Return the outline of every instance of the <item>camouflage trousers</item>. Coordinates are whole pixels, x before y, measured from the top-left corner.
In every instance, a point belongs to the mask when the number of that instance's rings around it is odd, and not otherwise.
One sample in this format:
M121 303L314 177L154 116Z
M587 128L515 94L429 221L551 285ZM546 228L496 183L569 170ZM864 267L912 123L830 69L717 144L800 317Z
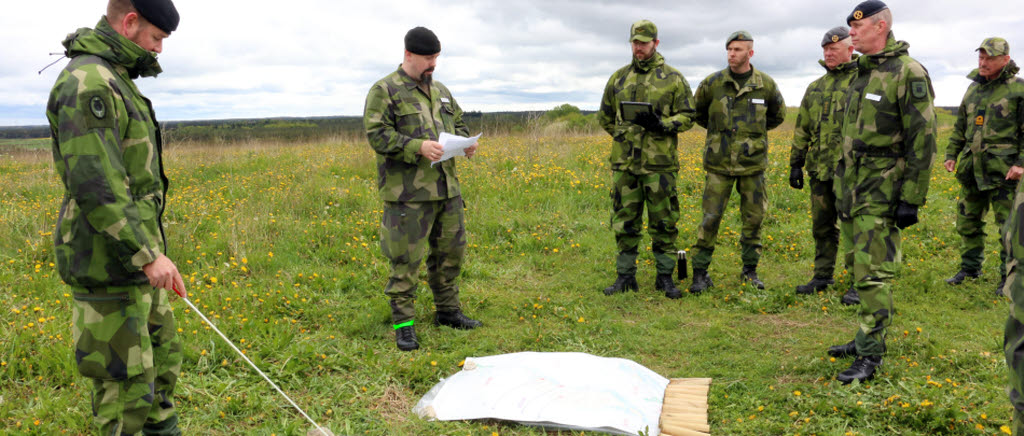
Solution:
M962 185L957 206L958 211L956 225L957 232L961 237L961 269L969 271L981 271L984 255L985 226L984 217L991 206L996 226L1001 232L1012 207L1015 182L998 188L982 191L977 190L975 186ZM999 272L1002 277L1006 275L1006 250L1001 243Z
M672 274L676 260L676 241L678 234L679 205L676 184L678 175L674 172L662 173L636 174L624 171L612 171L612 214L610 223L615 236L618 252L616 263L617 274L635 275L637 259L643 221L643 211L646 204L648 219L648 229L652 242L652 248L658 274Z
M886 330L891 323L893 308L891 281L895 276L902 257L900 232L892 218L862 215L840 223L842 233L849 236L852 247L847 253L846 264L852 266L851 271L855 289L861 301L858 313L860 326L855 337L857 354L861 356L884 355Z
M761 252L761 225L764 219L768 205L764 172L745 176L731 176L707 172L702 202L703 218L697 230L697 239L693 261L693 268L706 270L711 262L721 221L734 184L740 199L740 209L742 224L741 239L741 259L744 266L757 266Z
M831 279L834 273L840 233L836 205L836 196L833 189L833 180L821 181L812 175L809 181L811 206L812 234L815 244L814 271L814 277L818 278Z
M155 290L149 285L88 289L74 288L74 309L72 319L73 339L78 370L83 375L93 380L92 407L94 422L100 433L106 435L137 434L144 431L148 434L180 434L176 427L177 418L173 400L174 389L181 369L182 347L166 290ZM159 428L164 432L150 432Z
M441 311L453 311L459 309L458 288L455 282L460 273L466 245L464 224L464 200L461 196L438 201L416 202L385 202L381 230L381 251L390 261L390 276L384 292L390 299L393 324L397 326L408 325L415 317L414 302L420 264L426 259L429 286L433 292L435 307Z

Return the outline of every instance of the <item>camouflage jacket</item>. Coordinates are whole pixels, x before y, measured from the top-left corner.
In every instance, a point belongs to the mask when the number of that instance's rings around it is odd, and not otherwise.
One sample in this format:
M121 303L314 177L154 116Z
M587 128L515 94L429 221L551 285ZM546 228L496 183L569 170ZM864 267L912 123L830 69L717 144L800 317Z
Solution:
M149 283L141 268L155 260L166 248L161 222L168 183L163 171L161 134L150 101L141 95L132 80L140 76L154 76L161 71L154 53L149 52L114 31L103 17L94 29L82 28L64 39L65 55L72 59L59 76L49 96L47 112L52 138L52 150L56 169L65 190L55 232L55 256L61 278L69 285L83 287L120 286Z
M886 46L881 53L864 55L858 58L858 72L847 93L846 111L842 130L844 138L843 147L834 182L835 192L842 193L836 201L841 220L863 215L892 217L899 200L917 206L925 204L930 175L930 170L936 147L936 124L933 104L934 92L926 69L908 55L908 43L895 40L890 32Z
M1005 224L1000 233L1002 243L1007 253L1007 267L1008 271L1006 279L1010 290L1006 295L1012 298L1021 296L1021 289L1024 289L1024 274L1019 270L1024 262L1024 215L1022 215L1022 207L1024 207L1024 193L1020 190L1024 184L1018 184L1013 203ZM1012 313L1020 305L1020 301L1015 304L1010 304L1011 316L1018 317L1023 314Z
M840 130L844 115L846 90L857 72L856 54L853 60L829 70L823 61L818 61L826 70L826 74L809 85L802 99L794 129L794 136L790 158L790 167L805 168L811 177L824 182L833 179L836 164L838 160L843 140Z
M1011 166L1022 166L1024 142L1024 79L1015 76L1020 68L1011 60L998 78L988 81L981 77L976 69L968 76L973 82L969 87L958 110L957 119L946 150L945 160L958 161L956 173L958 179L963 183L975 184L979 190L992 189L1016 181L1006 181L1005 176Z
M383 201L398 202L417 202L441 200L461 195L454 158L432 166L430 160L417 153L425 140L437 140L441 132L464 136L470 135L468 128L462 119L463 112L447 88L438 81L432 81L429 96L400 68L377 82L371 88L367 96L364 109L364 126L369 143L377 155L378 183L380 196Z
M695 94L696 122L707 129L706 144L703 161L705 171L734 176L757 174L767 169L767 132L781 124L784 120L786 107L783 97L772 78L751 66L752 74L741 88L732 76L731 71L727 68L710 75L701 82Z
M650 58L641 62L634 57L632 63L617 70L607 82L598 113L598 119L603 128L614 138L609 160L612 170L627 171L637 174L657 172L675 172L679 170L677 133L684 132L693 126L693 110L691 89L683 75L676 69L666 64L661 54L656 52ZM656 114L667 128L666 133L653 133L636 124L623 120L619 105L622 101L645 102L651 103Z

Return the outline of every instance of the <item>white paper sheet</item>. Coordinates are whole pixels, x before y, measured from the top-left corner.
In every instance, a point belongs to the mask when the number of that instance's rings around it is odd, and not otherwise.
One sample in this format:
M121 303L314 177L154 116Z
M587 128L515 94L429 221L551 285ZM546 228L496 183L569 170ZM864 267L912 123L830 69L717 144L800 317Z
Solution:
M457 156L465 156L464 150L476 143L478 139L482 136L482 132L475 136L468 138L450 134L446 132L442 132L439 136L438 142L442 145L443 149L442 157L436 162L432 162L431 166Z
M551 353L524 352L501 355L467 358L462 370L437 385L418 402L413 411L424 417L443 420L499 419L546 427L634 435L643 430L655 436L660 432L658 425L668 379L630 360L600 357L582 353Z

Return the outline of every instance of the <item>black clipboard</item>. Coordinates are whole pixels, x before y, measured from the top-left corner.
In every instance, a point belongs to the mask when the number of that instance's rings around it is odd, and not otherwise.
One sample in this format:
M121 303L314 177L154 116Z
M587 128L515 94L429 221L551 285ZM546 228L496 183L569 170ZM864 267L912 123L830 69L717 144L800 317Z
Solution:
M651 103L643 102L621 101L620 104L620 112L624 121L635 122L639 113L649 113L653 114L653 107Z

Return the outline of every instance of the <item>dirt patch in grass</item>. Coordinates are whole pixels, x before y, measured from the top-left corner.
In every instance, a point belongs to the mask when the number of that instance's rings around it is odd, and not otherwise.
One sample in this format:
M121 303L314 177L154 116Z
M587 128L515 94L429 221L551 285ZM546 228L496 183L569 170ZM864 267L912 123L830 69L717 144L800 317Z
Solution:
M405 422L408 418L409 412L412 408L412 403L405 391L402 387L392 385L388 385L370 408L380 413L382 419L387 422L394 424Z

